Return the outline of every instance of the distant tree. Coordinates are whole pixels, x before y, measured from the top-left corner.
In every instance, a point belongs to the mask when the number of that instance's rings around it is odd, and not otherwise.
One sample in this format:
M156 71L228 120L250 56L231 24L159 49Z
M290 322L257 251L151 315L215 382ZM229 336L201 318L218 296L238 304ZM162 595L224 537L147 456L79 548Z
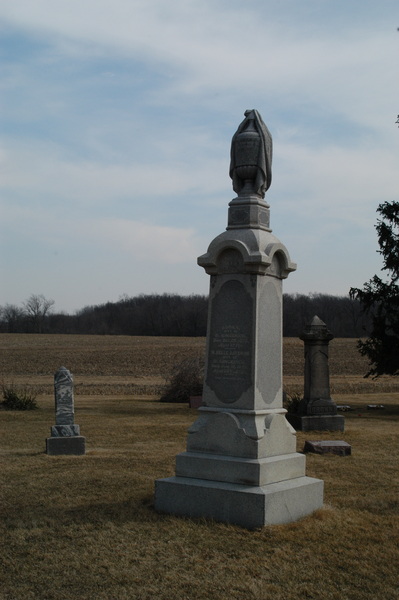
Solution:
M76 318L74 315L70 315L64 312L57 313L52 313L46 316L46 332L52 333L67 334L71 334L78 333L76 326Z
M0 308L0 318L5 330L9 333L17 333L22 331L24 326L25 314L23 310L17 306L12 304L6 304L5 306Z
M73 314L52 312L53 301L40 296L33 295L23 304L23 308L9 304L0 307L0 332L16 333L41 332L68 334L174 336L198 337L206 335L208 308L208 300L207 296L194 294L187 296L164 293L130 297L124 294L118 301L84 307ZM326 323L335 337L365 337L370 331L369 323L370 318L362 312L360 302L348 296L337 296L315 293L309 294L284 294L283 311L283 332L285 337L298 337L316 313Z
M175 294L165 294L140 295L135 297L122 296L116 303L108 302L104 304L86 307L80 310L68 322L69 331L90 334L125 335L160 336L186 336L190 337L206 335L207 313L207 297L198 295L182 296ZM50 322L56 323L53 315Z
M34 332L40 333L42 332L43 324L44 320L48 315L51 309L55 302L52 300L45 298L43 294L38 295L32 294L23 304L24 310L26 315L33 325Z
M304 328L310 321L314 315L318 315L328 326L335 337L357 337L364 336L369 330L369 320L368 316L361 313L361 306L359 301L348 296L335 296L327 294L311 293L313 294L284 294L283 305L283 335L286 337L297 337L302 333Z
M376 228L378 235L379 252L383 258L383 265L382 270L387 272L388 278L384 282L377 274L361 288L351 288L350 296L359 300L364 311L371 316L371 332L369 338L365 341L359 340L358 347L361 354L370 360L370 368L366 376L378 377L383 374L398 375L399 371L399 224L399 202L386 202L378 205L377 212L383 218L377 220Z

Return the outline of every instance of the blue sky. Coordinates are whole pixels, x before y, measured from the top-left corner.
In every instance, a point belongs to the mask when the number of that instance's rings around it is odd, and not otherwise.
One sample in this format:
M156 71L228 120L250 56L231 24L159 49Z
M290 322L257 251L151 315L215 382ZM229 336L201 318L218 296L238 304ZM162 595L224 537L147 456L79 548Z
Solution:
M398 165L399 131L394 122L399 111L399 7L396 0L98 0L4 0L0 9L1 101L0 304L22 304L33 292L55 300L54 310L72 312L87 305L117 300L120 296L167 292L184 294L208 292L209 278L195 262L214 237L226 228L228 202L235 196L228 173L231 138L248 108L257 108L274 137L273 182L266 196L271 208L271 226L299 267L284 283L284 292L346 294L351 286L360 286L382 268L375 231L376 209L380 202L398 200Z

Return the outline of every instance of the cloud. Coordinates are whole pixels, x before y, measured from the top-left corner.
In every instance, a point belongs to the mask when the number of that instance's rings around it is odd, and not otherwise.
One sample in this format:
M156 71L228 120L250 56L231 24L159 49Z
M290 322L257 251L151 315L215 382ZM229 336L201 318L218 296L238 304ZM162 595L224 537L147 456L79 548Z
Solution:
M366 228L370 226L370 213L374 217L377 204L383 201L394 201L397 195L396 156L388 149L376 149L371 145L348 147L325 143L322 147L311 147L287 142L281 144L278 151L278 170L275 174L273 186L278 189L273 191L284 200L287 208L307 219L325 221L327 226L331 227L335 221L343 221L357 228L361 227ZM322 215L316 210L322 208Z
M52 199L56 203L67 201L67 206L111 206L122 199L137 206L151 198L165 199L189 192L201 185L201 193L212 192L223 187L221 171L226 169L225 160L208 157L202 154L193 162L186 161L183 152L179 161L171 159L166 161L159 156L159 162L126 162L118 163L83 160L76 157L72 160L64 156L65 150L62 145L43 141L21 141L3 140L1 161L3 178L1 187L5 193L10 190L25 197L28 192L32 203ZM196 147L195 141L191 137L191 143ZM151 140L145 141L151 148Z
M193 264L203 248L200 240L196 235L193 228L187 229L163 226L123 219L95 219L79 227L79 234L93 241L98 245L107 246L114 251L122 252L133 258L137 262L152 263L160 265L164 263L171 264L189 263Z
M390 94L397 86L379 67L382 61L394 63L396 37L393 27L390 35L368 23L360 22L358 13L345 10L347 20L341 19L339 30L322 18L322 12L314 11L308 24L303 20L297 21L298 9L294 3L279 8L274 2L255 2L243 5L235 2L216 2L181 0L166 4L164 0L148 2L127 0L114 0L111 11L108 0L65 0L55 3L50 0L39 0L33 4L24 0L14 0L3 8L4 18L14 25L45 34L61 54L72 54L88 60L97 52L100 57L123 56L146 63L147 67L163 75L164 100L183 96L192 99L229 90L244 98L258 95L278 97L286 104L301 103L304 99L311 105L321 104L344 114L351 114L356 104L358 117L365 116L363 109L364 97L357 92L362 88L371 97L378 98L382 87ZM373 103L366 102L367 111L373 110ZM370 70L374 72L372 84L369 79Z
M25 244L34 251L37 246L47 248L49 252L58 251L78 243L83 247L97 247L101 254L118 255L125 255L126 259L146 263L153 262L157 264L177 264L195 261L197 256L203 251L205 242L193 228L175 227L131 219L110 217L106 218L95 213L80 218L66 208L63 212L48 206L45 211L38 211L35 207L16 205L8 205L2 212L3 244L5 241L11 253L13 245ZM10 240L7 236L12 231Z
M113 0L35 0L14 0L3 5L4 75L1 83L4 129L2 157L2 246L13 255L14 285L22 287L33 272L45 282L43 271L32 267L65 252L64 267L73 278L74 267L81 275L79 290L84 289L94 299L95 273L101 268L103 293L107 292L106 280L121 292L118 281L126 282L125 271L134 268L137 290L164 291L167 285L188 289L190 262L205 251L210 240L225 227L228 202L233 196L228 172L230 141L247 107L259 109L274 137L273 186L268 194L274 231L300 264L292 285L316 291L321 283L331 289L346 289L350 268L365 281L375 247L375 208L380 201L396 199L398 132L394 124L398 110L399 82L396 73L397 29L391 22L393 0L344 2L254 0L246 3L235 0ZM148 265L143 277L136 276L143 264ZM86 264L90 270L90 286L84 273Z

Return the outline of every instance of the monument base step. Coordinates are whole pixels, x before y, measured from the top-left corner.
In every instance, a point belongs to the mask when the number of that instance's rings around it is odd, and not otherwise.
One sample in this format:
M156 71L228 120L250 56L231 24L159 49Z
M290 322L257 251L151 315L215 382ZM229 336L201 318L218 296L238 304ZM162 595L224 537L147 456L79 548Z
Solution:
M46 453L49 455L85 455L85 444L86 438L83 436L67 436L65 437L51 437L46 439Z
M286 416L287 421L291 424L294 429L298 431L344 431L344 416L340 415L299 415L292 413L287 413Z
M252 486L262 486L272 483L304 476L306 468L306 457L302 454L294 453L258 459L254 459L202 453L186 452L176 455L176 476L208 480Z
M213 519L219 522L234 524L250 529L271 525L283 524L293 522L310 514L323 506L323 481L304 476L293 479L261 486L250 486L182 477L172 477L164 479L160 479L155 482L155 510L169 514L196 518L203 517Z

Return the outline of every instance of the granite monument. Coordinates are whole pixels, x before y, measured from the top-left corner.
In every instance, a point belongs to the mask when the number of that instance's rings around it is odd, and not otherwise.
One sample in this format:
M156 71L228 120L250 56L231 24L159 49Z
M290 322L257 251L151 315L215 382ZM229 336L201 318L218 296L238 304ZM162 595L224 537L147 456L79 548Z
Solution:
M208 517L218 521L237 524L250 529L272 524L288 523L311 513L323 505L323 481L305 476L305 455L296 452L296 434L286 419L282 403L282 280L296 268L285 247L273 234L269 225L269 206L263 197L271 184L272 138L258 111L249 109L232 140L230 174L237 197L229 203L227 230L212 241L206 253L198 258L198 262L210 276L210 289L205 378L203 393L203 404L199 409L199 417L188 431L187 450L176 457L176 476L157 480L155 486L155 509L166 513L194 517Z

